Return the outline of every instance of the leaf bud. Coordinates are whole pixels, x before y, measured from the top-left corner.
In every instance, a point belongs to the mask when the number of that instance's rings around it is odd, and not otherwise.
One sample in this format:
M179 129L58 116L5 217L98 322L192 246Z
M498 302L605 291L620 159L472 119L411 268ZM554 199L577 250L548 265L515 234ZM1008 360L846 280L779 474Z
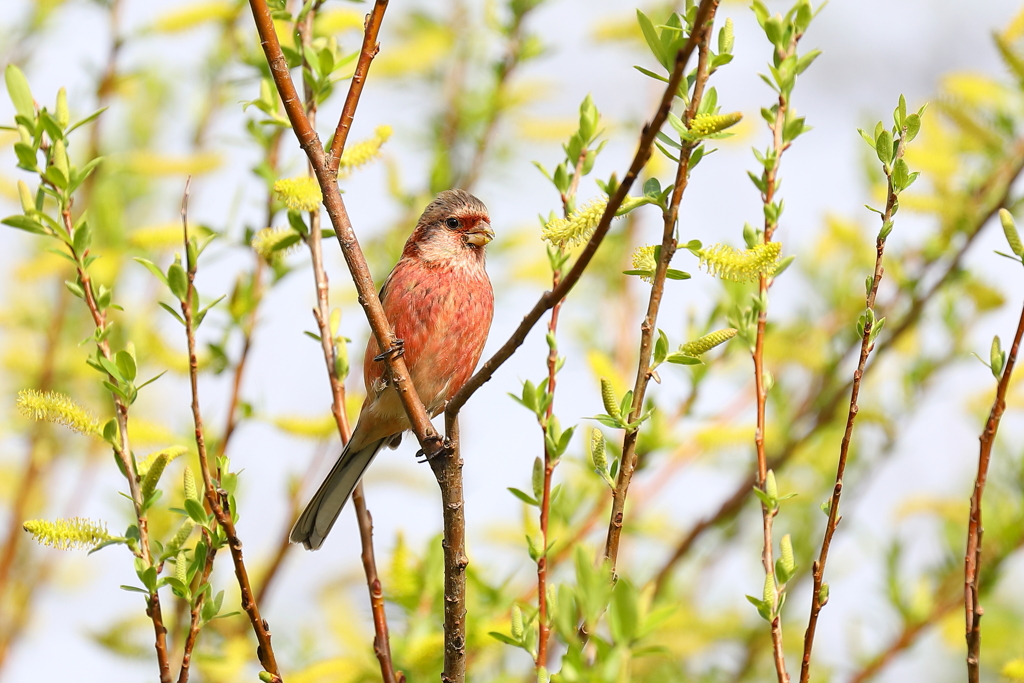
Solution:
M55 119L62 130L67 128L70 122L70 118L68 106L66 89L62 86L57 93L55 112Z
M1016 227L1015 222L1010 212L1005 209L999 209L999 216L1006 239L1012 252L1019 257L1024 256L1024 247Z
M788 533L782 537L780 544L780 557L782 566L790 576L795 570L796 566L791 537Z
M511 632L513 637L518 640L522 640L524 635L524 627L522 611L518 605L513 605L511 612Z
M776 479L773 470L768 469L766 476L764 488L765 488L765 493L773 500L778 500L778 491Z
M621 419L621 413L611 384L606 378L601 378L601 390L602 398L605 410L608 415L616 419Z
M607 472L606 444L603 433L600 429L594 428L591 433L591 443L590 447L592 460L595 468L601 472Z

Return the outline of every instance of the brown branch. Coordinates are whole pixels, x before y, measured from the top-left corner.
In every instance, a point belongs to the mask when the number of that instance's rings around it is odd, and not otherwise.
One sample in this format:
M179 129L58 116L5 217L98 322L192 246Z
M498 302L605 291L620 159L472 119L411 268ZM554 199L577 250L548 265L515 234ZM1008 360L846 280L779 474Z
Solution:
M876 240L876 257L871 284L865 299L865 310L873 312L871 317L865 316L858 363L853 376L851 393L845 430L841 443L834 488L829 502L828 519L818 559L812 565L812 591L810 615L805 633L801 666L800 683L808 683L810 679L810 663L818 617L828 598L822 593L824 572L832 540L841 518L839 511L845 471L848 458L855 420L859 411L858 397L868 357L873 347L873 331L875 324L873 314L875 299L884 271L882 263L886 239L901 188L894 187L890 166L886 165L885 170L887 178L887 197L885 210L881 218L882 228ZM894 162L903 158L906 144L906 127L902 126Z
M975 194L981 204L966 232L966 239L930 287L912 297L909 305L898 321L887 326L888 332L876 345L873 361L867 365L865 372L870 372L882 355L896 347L896 342L914 326L924 312L926 306L955 276L965 255L987 223L1001 207L1008 203L1012 184L1024 169L1024 139L1019 139L1012 147L1007 159L982 182ZM797 436L791 438L768 460L769 468L776 469L785 465L806 442L832 419L842 399L853 387L849 380L822 400L829 387L824 381L810 391L792 421L797 422L807 417L813 409L815 414L810 426ZM739 482L731 495L713 512L699 520L679 541L672 553L660 569L655 579L656 594L660 593L666 585L675 565L685 557L696 542L706 531L731 521L743 507L755 482L755 476L752 472ZM837 368L848 353L843 350L828 367ZM929 270L927 266L913 281L918 282L925 280ZM895 308L895 302L890 302L885 308Z
M441 678L442 683L464 683L466 675L466 569L468 562L465 546L465 516L463 490L461 447L457 414L446 413L445 420L446 445L449 449L449 456L429 458L429 462L441 489L444 528L443 549L445 572L444 601L444 666Z
M351 433L345 406L344 377L339 376L336 362L335 337L330 325L329 282L323 263L319 209L309 212L310 224L306 242L309 247L317 296L317 306L313 312L317 323L332 396L332 412L342 443L347 443ZM395 683L398 679L394 670L382 588L375 562L372 531L372 518L366 504L362 481L353 492L353 505L360 533L361 557L368 589L375 633L374 650L380 666L383 683ZM333 155L336 151L340 159L369 66L378 49L376 39L388 0L377 0L372 13L367 16L363 45L331 150L330 169L335 175L338 167ZM308 124L314 128L317 110L315 96L307 80L303 79L307 103L305 113ZM315 9L307 13L306 20L299 30L304 45L308 45L311 38ZM291 545L282 546L281 559Z
M194 603L191 608L189 628L183 648L182 660L177 683L188 683L193 651L198 640L198 636L202 627L201 616L202 608L211 591L207 590L194 599ZM207 549L206 559L195 585L200 588L209 581L216 553L208 528L203 528L202 533Z
M696 34L693 34L675 57L673 69L654 117L644 126L635 155L627 173L609 200L607 207L592 236L580 253L575 263L556 288L543 294L507 341L480 368L455 395L449 402L446 411L453 415L457 414L469 399L524 342L529 333L545 313L566 297L578 281L596 253L609 229L612 221L636 179L650 158L654 140L666 119L683 77L686 65L696 45ZM706 21L712 6L717 4L717 0L702 0L697 12L695 24L699 25Z
M663 215L663 237L646 313L642 323L639 356L630 414L627 421L637 424L642 414L646 389L652 376L651 362L659 312L669 264L676 251L675 235L680 204L688 183L691 153L698 143L686 143L680 153L671 200ZM617 481L612 493L612 506L604 553L614 572L620 543L627 492L637 463L636 448L639 431L639 427L625 431ZM712 27L718 1L712 0L708 5L708 11L695 22L689 40L696 40L698 47L698 63L691 102L684 119L688 126L695 115L701 101L705 84L709 75L708 58Z
M965 606L968 678L969 683L978 683L980 676L980 621L984 611L980 603L978 583L982 553L982 499L987 479L988 470L997 429L1006 406L1005 398L1024 332L1024 307L1021 316L1016 333L998 384L994 401L984 430L980 436L980 448L977 475L971 500L965 560L964 597Z
M195 292L194 282L197 266L193 258L194 250L190 250L187 217L187 207L191 178L188 179L184 193L181 210L185 248L187 259L187 288L185 298L179 303L185 323L189 360L189 373L191 393L191 406L198 457L203 481L206 500L218 524L224 533L231 555L240 592L242 608L248 616L258 643L257 655L262 666L276 682L281 680L275 654L272 647L269 626L261 616L253 594L242 552L242 544L239 538L230 512L226 509L227 495L212 478L205 440L198 390L198 368L192 300Z
M376 0L373 9L365 18L364 37L357 63L333 139L328 157L328 170L333 176L337 174L341 158L370 66L379 49L377 41L379 31L389 0Z

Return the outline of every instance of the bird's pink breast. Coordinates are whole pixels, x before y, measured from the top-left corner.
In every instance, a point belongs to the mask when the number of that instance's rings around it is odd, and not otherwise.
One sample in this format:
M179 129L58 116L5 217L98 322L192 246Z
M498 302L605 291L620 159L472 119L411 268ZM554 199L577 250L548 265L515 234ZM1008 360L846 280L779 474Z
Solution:
M405 360L415 387L431 415L437 414L452 395L469 379L481 356L493 315L493 292L481 261L463 259L429 266L413 259L403 258L396 266L387 283L383 303L386 314L398 337L404 340ZM364 372L369 404L374 398L373 388L383 375L383 363L372 360L380 352L376 340L371 336L364 361ZM388 389L371 408L378 418L405 420L404 412L394 391Z

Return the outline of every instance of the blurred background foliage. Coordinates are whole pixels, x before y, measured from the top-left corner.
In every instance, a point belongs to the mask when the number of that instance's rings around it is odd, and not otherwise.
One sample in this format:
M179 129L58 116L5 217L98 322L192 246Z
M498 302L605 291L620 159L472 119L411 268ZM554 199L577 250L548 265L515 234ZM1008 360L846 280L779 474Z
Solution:
M181 247L176 213L185 174L194 174L201 230L216 235L203 295L228 295L204 327L201 360L214 453L226 450L244 468L240 527L288 682L371 681L379 677L354 545L338 540L338 555L302 557L302 566L334 561L317 572L299 570L283 535L319 468L338 449L328 412L271 406L275 384L325 388L322 374L292 370L293 354L316 355L295 329L259 363L248 356L264 335L283 335L275 308L305 309L312 297L308 257L294 249L262 258L249 245L260 229L288 224L271 184L304 170L272 90L246 2L212 1L138 9L129 0L29 2L2 30L0 56L25 68L42 107L57 91L35 86L34 66L49 83L60 64L89 63L69 89L73 119L109 107L73 140L72 159L106 158L75 200L93 224L93 279L116 292L114 344L134 343L145 376L170 373L144 392L131 423L138 456L178 445L190 450L167 467L174 482L196 454L185 420L187 356L156 303L162 295L132 257L166 264ZM877 305L887 320L864 386L822 636L816 659L818 680L958 680L963 644L961 575L974 443L943 439L943 422L958 418L980 430L993 391L971 351L987 357L979 330L1021 304L1021 274L988 266L999 258L979 248L1000 205L1020 215L1019 175L1024 165L1024 14L1009 18L992 36L1004 67L991 73L955 72L941 80L907 162L923 176L904 197ZM758 593L759 518L752 496L753 392L749 359L742 343L729 344L704 366L662 368L641 435L614 595L601 596L592 572L609 510L608 490L586 453L603 376L621 397L631 383L646 285L621 274L654 215L638 211L618 222L567 307L561 335L572 370L555 406L565 425L581 424L557 476L549 533L554 604L575 589L578 603L612 601L596 629L608 646L596 667L562 670L564 681L746 681L773 677L768 629L742 595ZM355 225L377 279L391 268L422 206L439 190L455 186L505 197L491 208L500 235L489 251L498 302L495 342L550 279L535 217L563 210L557 193L522 180L534 159L550 167L577 126L576 105L555 94L578 74L541 72L560 41L544 1L451 2L392 5L367 87L385 98L360 110L353 141L369 139L378 124L396 129L367 170L355 169L341 185L370 226ZM89 572L92 561L34 545L21 528L23 520L91 514L121 526L106 447L52 425L27 421L14 406L19 389L60 390L106 419L110 399L84 361L93 323L63 283L72 272L40 239L4 234L2 433L0 466L0 678L52 678L70 656L79 680L153 679L151 633L139 604L115 596L124 571ZM782 491L795 492L775 524L793 539L798 568L784 613L787 650L796 662L807 612L807 574L825 523L819 505L831 489L850 382L864 282L873 260L874 215L834 212L783 232L783 254L798 255L769 320L765 363L775 379L769 402L768 454ZM520 681L531 675L528 657L501 640L529 640L537 590L525 539L538 534L534 510L511 497L500 515L471 505L468 648L471 680ZM367 503L387 533L376 535L396 665L412 682L434 678L441 662L441 549L436 531L406 530L401 501L424 488L408 457L380 466L400 492L378 507L372 478ZM1019 549L1024 543L1024 454L1019 445L1024 383L1014 380L986 501L983 656L987 680L1024 680L1024 598ZM530 490L531 465L544 443L504 392L520 394L519 381L506 370L484 406L490 427L468 437L467 458L508 457L496 486ZM675 263L693 273L693 281L669 284L667 330L674 345L723 326L757 287L708 279L684 250ZM331 124L359 48L365 4L328 1L316 14L313 43L334 56L339 83L323 89L322 118ZM204 632L194 666L204 682L254 679L253 643L243 616L214 621ZM590 11L578 2L567 15L587 26L589 49L628 64L651 62L629 6ZM654 103L645 78L636 72L627 87L594 93L598 106L621 97L639 105L600 120L615 162L632 151L640 118ZM340 334L366 338L347 277L334 253L332 297L344 309ZM16 132L1 131L0 185L7 214L17 210ZM752 190L743 176L754 160L722 152L728 171L709 203ZM48 636L69 593L92 593L76 635ZM699 233L685 200L681 237L742 244L739 224ZM860 203L880 204L884 180L864 153L864 184L845 188ZM735 50L758 70L771 57L764 37L739 29ZM761 143L755 106L723 148ZM180 518L161 506L150 511L154 536L172 536ZM62 26L86 17L95 32L78 42L56 40ZM521 379L545 375L537 352L514 369ZM726 1L718 15L750 23L747 7ZM669 183L670 165L656 154L645 173ZM188 613L169 597L172 643ZM909 450L920 456L893 481L892 462ZM187 75L155 56L187 52ZM237 591L226 572L214 581L237 606ZM558 642L572 639L576 624L555 619ZM291 24L277 26L286 49L298 46ZM674 7L663 4L642 9L661 23ZM786 166L822 164L810 153L782 162ZM350 414L359 406L361 381L351 380ZM801 195L792 179L782 191L793 205ZM181 504L177 485L168 485L168 505ZM305 454L281 465L281 448ZM829 51L812 30L804 43ZM587 183L580 201L599 194Z

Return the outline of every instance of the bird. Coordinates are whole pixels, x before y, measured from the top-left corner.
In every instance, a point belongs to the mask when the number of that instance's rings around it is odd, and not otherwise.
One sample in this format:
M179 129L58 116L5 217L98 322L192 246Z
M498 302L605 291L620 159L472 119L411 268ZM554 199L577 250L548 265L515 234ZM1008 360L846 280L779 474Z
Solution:
M445 190L426 206L399 259L378 293L386 316L401 344L384 352L371 334L364 356L363 373L366 396L350 438L330 472L291 529L290 540L312 551L320 548L366 469L383 446L395 448L411 425L395 388L389 383L383 360L388 353L403 353L411 381L431 418L440 413L449 399L468 381L481 357L493 317L493 290L485 268L485 247L494 237L487 208L481 200L461 189Z

